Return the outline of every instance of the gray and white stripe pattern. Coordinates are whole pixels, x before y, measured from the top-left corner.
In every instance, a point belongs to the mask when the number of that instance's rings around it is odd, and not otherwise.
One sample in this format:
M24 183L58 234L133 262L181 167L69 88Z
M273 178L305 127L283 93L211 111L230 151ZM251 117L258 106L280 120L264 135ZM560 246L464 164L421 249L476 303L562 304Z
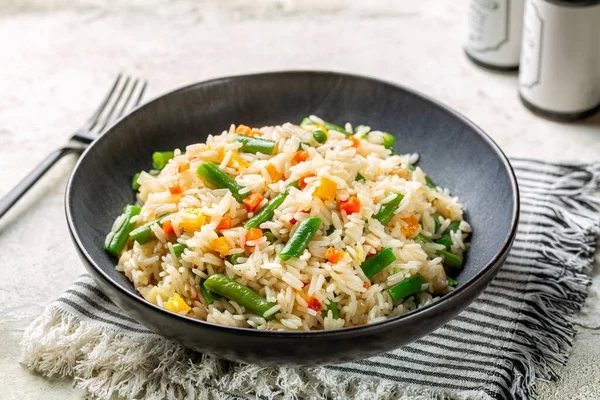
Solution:
M523 159L512 159L521 192L521 212L519 229L512 251L501 271L480 297L466 310L449 323L421 340L392 352L364 360L340 365L308 369L281 368L277 369L234 364L199 355L191 355L180 346L157 336L127 316L100 292L90 277L83 275L28 329L24 338L22 363L46 375L74 375L77 384L99 397L107 397L115 393L128 397L153 398L270 398L275 397L316 398L462 398L521 399L533 397L535 379L557 379L552 365L566 362L574 334L571 319L585 299L597 239L600 232L600 207L593 193L599 187L600 165L576 164L553 164ZM109 355L126 349L130 365L116 359L111 373ZM136 366L135 346L142 348L144 374ZM79 354L74 361L52 354L57 351ZM78 339L61 342L57 338L62 332ZM103 374L92 373L101 366Z

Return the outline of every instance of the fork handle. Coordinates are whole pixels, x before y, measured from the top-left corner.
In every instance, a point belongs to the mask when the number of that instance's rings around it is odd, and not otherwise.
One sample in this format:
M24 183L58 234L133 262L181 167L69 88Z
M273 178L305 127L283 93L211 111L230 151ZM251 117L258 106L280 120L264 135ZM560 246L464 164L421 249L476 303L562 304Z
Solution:
M76 147L66 146L56 150L50 154L15 187L0 200L0 218L46 173L53 165L64 156L71 153L81 153L84 149Z

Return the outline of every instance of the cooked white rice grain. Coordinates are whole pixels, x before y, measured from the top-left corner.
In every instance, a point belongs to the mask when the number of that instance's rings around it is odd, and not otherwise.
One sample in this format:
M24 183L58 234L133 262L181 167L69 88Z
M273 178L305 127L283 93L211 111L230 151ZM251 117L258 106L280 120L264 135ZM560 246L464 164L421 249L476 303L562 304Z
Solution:
M159 224L150 224L151 241L143 245L129 241L120 255L117 270L122 271L147 300L162 307L175 295L179 295L191 309L177 309L173 312L218 324L264 330L303 330L336 329L381 321L426 305L453 289L448 287L439 251L446 247L436 242L454 221L460 222L458 231L450 233L452 252L460 257L468 249L471 227L463 218L463 205L444 188L431 189L426 185L425 172L418 167L412 172L407 167L419 161L416 153L394 155L382 146L383 132L364 126L341 125L354 136L352 140L343 133L326 129L322 118L310 116L313 123L305 129L290 123L253 129L249 134L274 142L275 154L241 152L241 143L234 140L240 128L233 125L219 135L209 135L206 142L187 146L185 153L175 149L175 157L156 177L142 171L139 180L138 202L143 211L129 221L139 227L167 214L175 234L166 233ZM252 290L274 305L261 316L232 299L220 298L208 306L200 292L201 283L215 274L223 274ZM194 172L202 162L214 162L240 186L239 194L259 193L262 197L254 211L249 212L245 204L236 200L229 189L213 188ZM298 229L301 220L319 217L322 221L319 230L299 256L284 261L277 256ZM263 237L246 242L245 222L263 209L271 199L284 191L288 194L273 216L260 224ZM416 275L422 274L427 281L422 293L394 302L386 290ZM392 251L397 259L368 280L360 266L371 255L385 247ZM394 192L404 195L391 221L383 225L372 216L395 197ZM107 244L127 220L121 215L114 223L106 239ZM327 132L327 142L316 144L311 134L316 128ZM332 300L337 306L340 317L335 319L325 306ZM342 204L357 201L361 204L358 210L342 210ZM180 256L173 255L173 245L179 243L186 247ZM171 182L178 182L182 192L173 194L168 189ZM307 161L296 160L299 147L309 156ZM291 184L301 179L303 189L291 188ZM416 231L409 217L420 221ZM267 233L273 233L276 242L270 243ZM331 258L336 251L343 251L339 259ZM365 177L364 181L355 180L358 173ZM417 237L433 240L421 242ZM220 228L229 223L231 228Z

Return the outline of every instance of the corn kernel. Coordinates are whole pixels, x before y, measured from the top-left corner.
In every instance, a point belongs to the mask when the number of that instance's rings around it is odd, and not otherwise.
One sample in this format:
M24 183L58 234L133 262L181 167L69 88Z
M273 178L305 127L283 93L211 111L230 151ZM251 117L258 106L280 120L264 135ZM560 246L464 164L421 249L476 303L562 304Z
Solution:
M206 216L203 215L200 209L196 208L187 208L183 211L188 214L194 215L193 218L184 217L180 219L179 225L180 229L182 229L187 232L193 232L197 230L202 226L206 224Z
M273 164L268 164L265 168L271 179L271 181L276 182L282 179L283 174L278 171L277 170Z
M185 315L192 309L184 300L179 294L176 294L169 298L169 300L164 304L164 308L172 312L179 313L184 312Z
M250 164L246 161L236 154L232 154L228 163L227 166L233 168L238 169L247 168Z
M219 238L213 240L211 244L215 251L216 251L222 255L220 256L225 256L231 249L232 248L227 239L223 237L219 237Z
M315 196L319 197L324 200L334 200L337 190L337 184L333 181L327 178L321 178L320 184L316 189L314 193Z

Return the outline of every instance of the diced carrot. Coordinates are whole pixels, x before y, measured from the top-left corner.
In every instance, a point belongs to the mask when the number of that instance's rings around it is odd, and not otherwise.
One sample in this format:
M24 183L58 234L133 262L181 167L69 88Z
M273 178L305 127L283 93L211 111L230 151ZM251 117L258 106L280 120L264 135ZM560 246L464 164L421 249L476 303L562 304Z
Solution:
M334 264L340 261L344 256L344 252L340 250L338 250L332 247L331 247L325 252L325 257L330 263Z
M263 232L262 231L260 228L252 228L248 230L246 234L246 242L253 241L259 239L263 236Z
M292 217L289 221L291 225L292 224L293 225L297 223L297 220L296 219Z
M261 136L264 134L261 131L255 128L252 128L250 134L250 136Z
M235 132L237 134L247 135L248 136L251 132L251 128L245 125L241 124L236 127Z
M221 254L221 256L225 256L230 251L232 247L229 243L225 237L220 237L215 239L211 242L211 246L215 249L214 250Z
M316 189L314 193L315 196L319 197L324 200L333 200L337 192L337 184L333 181L327 178L323 177L320 181L320 185Z
M190 167L190 163L187 161L178 166L178 172L182 172L188 170Z
M263 198L263 196L259 193L255 192L250 194L250 195L243 199L243 203L246 207L249 212L251 212L255 210L258 205L262 202Z
M351 196L346 200L340 201L340 210L343 210L349 215L353 213L357 213L360 212L360 201L357 197L353 196Z
M419 228L419 222L418 218L414 215L405 218L401 218L401 219L404 223L406 223L401 226L401 232L404 236L409 237L410 237L414 236L417 232Z
M174 227L173 229L172 222L169 220L167 220L163 222L162 227L164 233L168 235L171 234L175 234Z
M307 303L307 307L317 312L321 311L322 309L322 305L319 301L319 300L314 297L310 296L308 297L305 298L305 299Z
M223 230L230 229L232 226L232 219L227 217L223 217L225 218L222 218L216 228L217 231L221 231Z
M369 289L371 285L370 284L369 282L363 282L363 286L365 289Z
M300 178L298 184L300 189L303 190L307 185L306 181L304 181L308 178L315 176L315 174L311 174L313 173L306 175Z
M169 190L171 194L178 194L182 193L182 189L177 181L173 181L175 182L171 182L168 186L168 190Z
M283 174L279 172L273 164L268 164L265 168L271 179L274 183L282 179Z
M360 139L359 139L354 136L350 136L349 139L352 143L352 147L356 148L360 146Z
M308 160L309 156L309 153L306 151L302 150L295 153L294 160L298 163Z

